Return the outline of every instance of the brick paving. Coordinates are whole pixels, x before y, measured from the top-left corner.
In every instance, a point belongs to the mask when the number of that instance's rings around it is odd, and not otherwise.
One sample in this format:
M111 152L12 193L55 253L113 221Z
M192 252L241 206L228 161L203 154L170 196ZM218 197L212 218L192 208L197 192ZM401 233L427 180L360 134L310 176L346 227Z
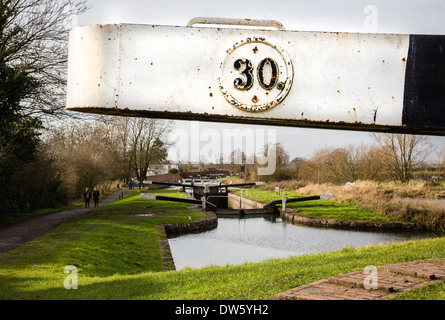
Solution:
M439 281L445 281L445 258L431 259L390 265L376 266L376 289L366 289L364 284L372 284L369 278L370 274L360 270L346 273L334 276L297 287L291 289L267 298L267 300L385 300L400 294L412 291L431 283L436 283Z

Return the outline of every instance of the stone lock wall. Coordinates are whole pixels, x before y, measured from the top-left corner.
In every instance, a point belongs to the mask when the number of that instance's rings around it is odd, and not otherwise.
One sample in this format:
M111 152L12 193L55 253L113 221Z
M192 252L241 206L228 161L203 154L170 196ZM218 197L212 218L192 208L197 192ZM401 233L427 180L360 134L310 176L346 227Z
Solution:
M258 200L249 198L242 198L240 195L230 192L228 194L228 208L233 209L263 209L265 203L262 202Z

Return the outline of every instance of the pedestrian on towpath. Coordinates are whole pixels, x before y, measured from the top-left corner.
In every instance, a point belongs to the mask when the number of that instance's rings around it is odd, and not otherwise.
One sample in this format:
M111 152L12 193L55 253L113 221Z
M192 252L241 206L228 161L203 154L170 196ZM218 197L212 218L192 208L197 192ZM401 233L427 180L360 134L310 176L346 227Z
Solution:
M92 194L93 196L94 203L94 207L98 207L99 200L100 194L99 190L95 187Z
M89 203L91 198L91 193L87 187L83 195L85 202L85 208L88 207L89 207Z

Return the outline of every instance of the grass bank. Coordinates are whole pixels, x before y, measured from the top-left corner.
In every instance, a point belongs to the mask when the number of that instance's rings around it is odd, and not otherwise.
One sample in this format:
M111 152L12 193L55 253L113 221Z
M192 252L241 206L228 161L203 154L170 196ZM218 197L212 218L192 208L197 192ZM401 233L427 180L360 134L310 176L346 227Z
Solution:
M443 184L432 185L424 182L418 182L414 181L407 184L402 184L390 182L357 181L350 186L342 185L320 184L304 184L299 181L283 181L279 182L266 184L262 189L268 190L272 190L276 187L288 190L298 194L311 195L330 193L334 195L333 201L341 203L351 204L360 209L378 214L389 218L393 221L401 221L413 223L424 226L428 230L436 232L445 232L445 188Z
M297 209L299 213L311 216L323 218L329 218L349 220L372 221L396 221L387 216L369 211L358 207L352 203L327 200L313 200L286 204L286 207ZM279 200L283 197L290 198L303 197L307 195L288 190L281 190L278 195L274 190L260 189L250 189L248 192L248 196L266 203L273 200ZM239 194L239 191L233 191Z
M262 299L293 287L345 272L362 269L368 265L386 264L441 257L445 257L445 238L440 238L358 248L349 247L331 252L231 266L215 266L198 269L187 269L179 271L160 272L160 253L156 230L158 224L189 221L204 216L201 212L189 210L187 204L142 199L135 193L119 201L103 206L89 214L63 224L44 235L21 247L0 256L0 299L101 299L105 300L136 299L179 299ZM408 299L445 299L443 287L437 286L403 298ZM63 269L68 265L74 265L78 271L78 290L65 290L64 283L66 276ZM159 190L157 194L182 196L175 191Z

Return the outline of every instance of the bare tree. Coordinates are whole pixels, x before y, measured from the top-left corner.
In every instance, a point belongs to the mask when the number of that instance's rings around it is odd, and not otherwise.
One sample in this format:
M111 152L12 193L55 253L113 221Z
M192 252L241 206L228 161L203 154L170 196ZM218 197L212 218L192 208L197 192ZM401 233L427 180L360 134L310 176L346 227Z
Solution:
M431 149L431 146L427 137L419 135L393 134L388 133L384 133L380 134L373 134L375 141L379 144L387 158L387 164L394 180L399 180L403 183L407 182L412 178L413 166L422 162L425 161Z
M336 149L327 154L324 161L328 168L331 176L328 181L335 183L341 183L350 182L358 180L383 180L386 178L384 164L385 156L379 148L363 145L356 146L351 145L340 149Z
M168 154L168 149L167 136L170 132L172 130L173 122L164 120L143 118L129 118L129 137L130 141L129 158L129 167L135 174L138 180L142 181L146 178L149 167L160 163L165 160Z
M290 158L289 154L281 143L271 143L264 145L262 150L261 155L255 155L255 159L257 164L252 169L258 170L259 166L258 163L266 163L270 166L269 162L273 163L273 173L272 171L267 175L261 175L261 179L267 182L273 181L288 180L292 179L294 172L290 171L289 164Z
M239 149L234 149L231 153L229 157L229 161L230 165L232 171L240 175L241 178L244 178L246 169L246 165L247 157L245 153Z
M101 130L101 138L106 144L109 149L116 153L116 165L120 166L117 170L119 179L123 179L124 181L130 178L131 174L131 170L129 166L129 160L130 138L130 123L132 122L131 118L115 116L101 116L96 122L96 130Z
M101 122L81 123L71 122L65 126L47 133L47 135L42 145L48 154L56 159L58 167L63 168L62 176L65 186L71 197L77 196L87 187L92 187L99 184L109 184L114 180L122 176L123 169L124 165L119 152L115 145L114 131L110 130Z
M14 88L21 90L19 103L21 108L19 114L23 117L36 117L43 118L48 115L55 116L66 115L64 103L66 80L66 65L68 54L68 34L70 27L70 18L83 12L87 9L86 0L75 1L69 0L6 0L0 2L0 66L16 69L16 75L26 77L28 86L21 88Z
M358 172L358 179L365 180L383 181L391 178L386 167L387 161L386 159L387 157L380 147L376 146L360 146L354 149L356 154L356 164Z
M298 169L298 175L301 179L321 183L328 183L341 184L358 180L384 180L388 178L387 171L385 167L387 163L386 156L380 147L375 147L363 145L357 146L350 145L343 148L339 148L335 149L325 148L317 150L311 158L306 161L302 161Z
M437 174L435 175L437 182L438 182L443 179L443 174L445 163L444 159L445 153L443 149L441 149L441 150L437 152L438 161L436 166Z

